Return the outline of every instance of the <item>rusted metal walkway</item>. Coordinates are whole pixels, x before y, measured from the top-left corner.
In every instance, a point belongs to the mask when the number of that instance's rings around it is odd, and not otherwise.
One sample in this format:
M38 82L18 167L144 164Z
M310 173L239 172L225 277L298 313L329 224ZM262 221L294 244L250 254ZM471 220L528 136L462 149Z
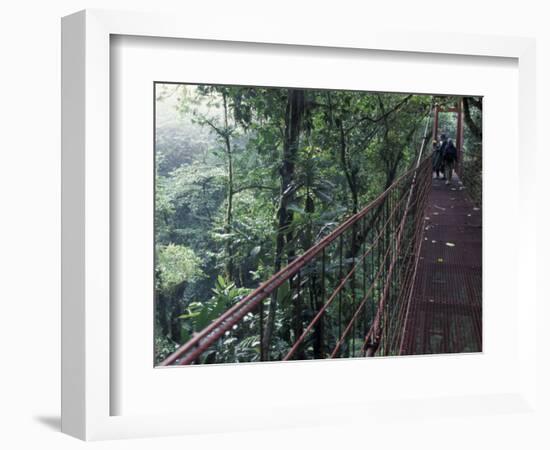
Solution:
M446 185L444 180L433 179L425 211L424 235L419 257L416 276L411 298L409 314L405 325L404 342L401 354L415 354L477 352L482 350L482 212L472 204L466 195L466 191L455 175L450 185Z

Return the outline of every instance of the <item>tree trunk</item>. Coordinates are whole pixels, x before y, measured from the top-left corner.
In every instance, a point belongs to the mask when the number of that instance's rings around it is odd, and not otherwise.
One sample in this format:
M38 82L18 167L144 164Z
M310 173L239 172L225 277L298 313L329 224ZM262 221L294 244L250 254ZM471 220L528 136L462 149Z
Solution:
M337 125L339 129L340 158L341 165L347 181L352 201L352 211L354 215L358 210L358 190L356 180L356 173L351 164L348 152L346 136L343 123L341 119L337 119Z
M233 161L232 148L229 134L228 111L226 94L222 93L224 112L224 125L225 131L223 136L226 149L228 178L227 183L227 206L225 220L224 233L228 235L232 233L232 220L233 204L234 188L233 165ZM226 236L225 251L225 276L226 280L233 280L233 252L231 238Z
M463 98L463 103L464 119L470 130L477 140L482 141L482 130L475 122L471 116L470 101L472 101L481 111L481 102L476 102L466 97Z
M292 232L290 230L293 218L292 211L288 210L288 206L293 200L295 196L294 185L294 178L295 162L299 144L301 124L304 108L304 90L296 89L288 89L285 119L285 134L280 172L281 180L279 202L277 214L277 222L276 245L274 261L274 273L278 272L282 267L284 250L286 245L287 263L295 257L295 251ZM277 306L277 291L271 297L269 307L267 321L264 333L262 355L263 360L270 360L270 345L274 329ZM295 305L294 316L297 312L301 319L301 311L299 305ZM295 322L295 334L299 328Z

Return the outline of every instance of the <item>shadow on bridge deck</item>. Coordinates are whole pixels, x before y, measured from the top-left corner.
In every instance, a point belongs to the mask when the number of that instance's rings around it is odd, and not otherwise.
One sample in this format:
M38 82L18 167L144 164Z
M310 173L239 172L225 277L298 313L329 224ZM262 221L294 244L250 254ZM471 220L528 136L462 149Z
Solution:
M478 352L482 350L482 212L470 202L462 185L455 176L450 185L445 185L444 180L432 179L432 188L425 212L424 234L410 306L410 310L405 330L403 354L453 353L460 352Z

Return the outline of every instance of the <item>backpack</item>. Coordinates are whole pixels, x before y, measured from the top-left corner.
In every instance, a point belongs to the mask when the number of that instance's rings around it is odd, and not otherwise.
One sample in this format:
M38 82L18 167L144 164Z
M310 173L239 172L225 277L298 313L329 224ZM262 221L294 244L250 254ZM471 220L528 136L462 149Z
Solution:
M453 161L457 159L457 150L451 140L448 140L443 147L443 156L445 160L449 161Z

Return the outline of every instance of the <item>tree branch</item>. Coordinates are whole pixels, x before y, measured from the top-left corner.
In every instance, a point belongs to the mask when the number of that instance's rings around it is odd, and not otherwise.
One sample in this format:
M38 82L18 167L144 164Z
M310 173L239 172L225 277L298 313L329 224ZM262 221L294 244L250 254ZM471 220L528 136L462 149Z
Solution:
M357 121L352 125L351 125L345 130L346 134L364 122L377 123L388 118L392 114L400 109L404 104L408 102L411 97L412 99L412 94L408 94L404 99L399 102L391 109L382 113L382 115L376 118L373 118L369 116L364 116ZM379 103L383 106L382 102L379 96Z

